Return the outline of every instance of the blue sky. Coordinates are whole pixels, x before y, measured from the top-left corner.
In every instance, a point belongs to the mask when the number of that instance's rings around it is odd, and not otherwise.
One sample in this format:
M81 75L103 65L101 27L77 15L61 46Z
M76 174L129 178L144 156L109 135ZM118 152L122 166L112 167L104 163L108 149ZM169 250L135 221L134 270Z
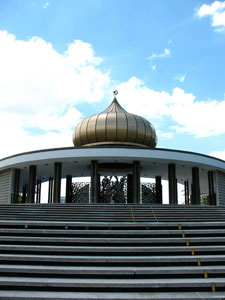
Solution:
M5 144L0 151L1 157L20 152L36 149L68 146L72 146L72 131L77 122L88 115L100 112L105 109L113 98L112 92L116 87L119 91L118 100L129 112L140 114L153 123L158 135L158 147L187 150L209 154L225 159L225 5L225 1L189 0L88 0L51 0L47 1L17 0L0 0L0 122L1 128L0 135Z

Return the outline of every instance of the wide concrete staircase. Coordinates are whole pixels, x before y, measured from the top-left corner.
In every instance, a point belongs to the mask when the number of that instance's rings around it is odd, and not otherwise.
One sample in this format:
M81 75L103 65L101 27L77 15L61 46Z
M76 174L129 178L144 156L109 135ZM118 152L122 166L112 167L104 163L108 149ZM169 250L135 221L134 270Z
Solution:
M0 299L141 299L225 299L225 207L195 206L171 206L163 205L159 206L141 205L78 205L72 204L30 205L0 205Z

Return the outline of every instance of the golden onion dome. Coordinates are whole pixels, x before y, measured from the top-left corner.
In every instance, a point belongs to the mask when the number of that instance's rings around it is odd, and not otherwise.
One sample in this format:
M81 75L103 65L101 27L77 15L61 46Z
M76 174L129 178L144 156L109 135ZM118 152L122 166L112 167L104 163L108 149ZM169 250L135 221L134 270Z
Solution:
M113 144L128 145L138 146L143 147L143 146L153 148L157 145L157 138L155 130L153 126L150 122L143 118L137 115L129 113L123 109L115 97L114 99L107 109L102 112L103 113L93 115L82 120L76 127L73 134L73 140L74 146L89 146Z

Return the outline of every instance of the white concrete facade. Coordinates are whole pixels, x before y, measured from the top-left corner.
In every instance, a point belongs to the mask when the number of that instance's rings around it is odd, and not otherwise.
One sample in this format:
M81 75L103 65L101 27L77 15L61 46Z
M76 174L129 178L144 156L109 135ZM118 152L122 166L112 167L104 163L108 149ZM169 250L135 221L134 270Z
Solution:
M0 177L6 169L20 169L20 185L21 187L28 182L29 172L29 166L33 165L37 166L37 178L43 182L48 181L49 177L54 177L54 163L58 162L62 163L62 179L69 175L75 177L90 176L90 165L92 160L96 160L100 163L108 162L112 163L116 162L131 163L134 161L140 161L141 169L141 177L152 178L159 175L163 180L168 180L168 164L176 164L176 174L178 183L183 183L187 181L191 182L192 178L192 168L199 167L200 183L200 187L201 193L207 193L208 179L208 171L213 171L215 175L215 191L218 191L218 187L225 186L225 161L213 157L191 152L157 148L153 149L121 146L101 146L97 147L60 148L36 151L19 154L0 160ZM224 204L225 200L220 188L220 198L217 199L217 204ZM219 181L216 174L220 174ZM123 173L123 169L118 172ZM2 187L0 183L0 192Z

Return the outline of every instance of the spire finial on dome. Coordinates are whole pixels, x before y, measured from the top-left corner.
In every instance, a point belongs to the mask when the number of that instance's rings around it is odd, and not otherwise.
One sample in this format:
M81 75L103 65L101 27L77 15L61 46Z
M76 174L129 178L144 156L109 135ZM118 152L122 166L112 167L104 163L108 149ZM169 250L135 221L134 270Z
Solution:
M113 91L114 96L118 95L118 91L116 90Z

